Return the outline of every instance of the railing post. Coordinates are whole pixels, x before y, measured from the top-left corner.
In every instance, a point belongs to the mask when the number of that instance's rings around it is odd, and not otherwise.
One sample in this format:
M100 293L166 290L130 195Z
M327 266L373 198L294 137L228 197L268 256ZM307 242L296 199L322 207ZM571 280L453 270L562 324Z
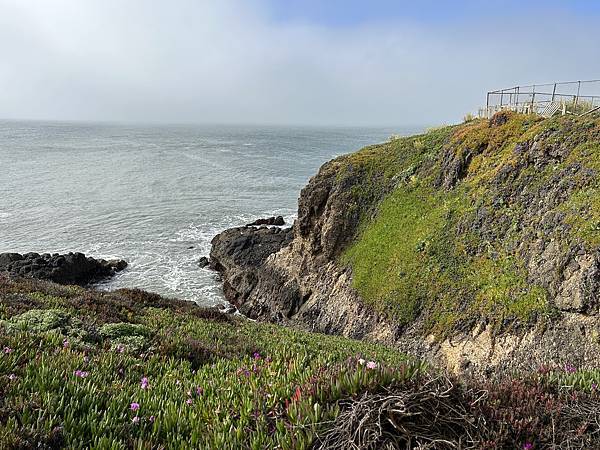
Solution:
M529 112L533 113L534 111L535 93L535 85L533 85L532 94L531 107L531 111Z
M578 84L577 95L574 102L574 110L577 106L578 104L578 101L580 93L581 81L578 81Z
M556 91L557 83L554 83L554 85L552 95L552 100L550 101L554 102L555 101L555 97Z

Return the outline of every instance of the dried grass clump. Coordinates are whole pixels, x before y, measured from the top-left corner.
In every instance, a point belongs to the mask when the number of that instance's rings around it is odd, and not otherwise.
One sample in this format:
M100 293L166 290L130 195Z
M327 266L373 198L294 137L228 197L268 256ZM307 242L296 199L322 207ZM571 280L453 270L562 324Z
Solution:
M453 449L458 448L465 449L476 448L473 443L477 441L476 430L479 422L465 404L462 391L448 377L432 378L421 384L412 382L378 394L366 393L359 397L342 401L340 405L342 411L316 447L320 449L414 449Z
M389 388L379 393L365 392L361 396L340 401L341 412L316 442L314 448L323 450L360 449L462 449L582 449L597 448L600 441L600 402L598 395L566 390L532 377L517 380L509 379L481 382L471 380L466 383L459 383L448 377L443 376L435 378L425 378Z

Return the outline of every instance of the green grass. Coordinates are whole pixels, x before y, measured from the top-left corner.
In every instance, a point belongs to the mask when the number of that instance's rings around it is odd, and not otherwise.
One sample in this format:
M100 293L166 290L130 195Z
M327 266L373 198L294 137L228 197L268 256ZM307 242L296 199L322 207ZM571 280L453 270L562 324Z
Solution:
M356 238L343 252L340 262L352 266L354 286L365 301L401 324L409 324L422 316L425 330L443 336L457 329L467 329L477 322L490 323L497 329L513 321L526 323L555 315L545 286L532 282L522 257L543 218L535 216L535 207L519 194L525 190L543 199L548 185L570 182L572 194L549 211L562 214L569 233L554 236L566 248L580 242L593 249L600 245L600 120L591 118L559 118L548 120L526 115L508 114L505 124L491 127L487 120L474 120L458 126L439 129L421 136L397 139L377 147L370 147L340 160L339 173L344 174L344 167L363 167L371 173L356 186L357 198L367 203ZM468 156L470 160L456 185L450 189L443 189L439 183L450 159L461 160ZM546 166L538 167L528 159L533 152L558 153ZM386 192L374 204L366 192L378 189ZM517 145L531 145L535 138L538 150L516 151ZM570 171L577 164L590 171L587 180L580 172ZM565 173L562 179L555 179L559 170ZM508 173L514 178L503 178L503 173Z
M0 279L0 448L35 447L37 442L74 448L264 448L307 448L323 423L337 415L337 399L372 389L377 390L411 378L423 366L407 361L401 353L381 346L337 337L312 334L220 315L176 301L171 302L140 291L121 291L110 295L34 282L25 285ZM357 358L376 361L377 369L367 369ZM131 411L131 403L139 403L139 410ZM149 385L145 390L141 383L145 376ZM83 378L76 375L77 371L88 372Z

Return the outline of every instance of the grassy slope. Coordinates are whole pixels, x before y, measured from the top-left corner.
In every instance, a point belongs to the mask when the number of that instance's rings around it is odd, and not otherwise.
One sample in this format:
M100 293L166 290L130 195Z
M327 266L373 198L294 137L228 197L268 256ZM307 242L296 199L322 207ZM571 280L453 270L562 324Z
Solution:
M533 442L538 449L551 442L568 442L571 448L588 447L600 430L597 426L599 399L596 386L600 383L600 373L568 367L530 374L518 380L502 380L466 385L429 375L422 364L406 361L403 355L392 349L337 337L312 334L225 316L184 302L169 300L136 289L104 293L34 281L9 281L0 275L0 449L56 448L222 448L226 449L305 448L320 444L316 436L328 437L343 449L370 435L373 449L402 444L409 435L425 443L434 438L455 442L470 434L472 448L519 448ZM383 437L377 423L391 413L402 428L387 429ZM370 397L388 405L382 410L369 412ZM416 416L404 416L398 412L406 407L421 412ZM360 357L377 362L376 369L360 363ZM354 433L340 437L339 432L349 425ZM451 411L440 421L438 411ZM347 423L348 415L357 423ZM140 409L130 409L135 402Z
M315 335L224 316L181 302L164 300L155 295L133 290L107 294L39 282L10 282L0 277L0 413L0 448L35 447L38 441L48 446L60 444L72 448L147 448L164 445L168 448L268 448L279 445L284 448L304 448L318 429L317 423L335 416L337 399L372 387L389 385L410 375L419 366L403 363L404 357L396 351L379 346L335 337ZM358 356L378 362L379 368L371 370L357 363ZM149 388L141 388L142 377L147 377ZM89 373L84 379L75 375L77 370ZM132 402L140 404L138 412L129 409Z
M358 237L342 257L343 262L352 265L355 286L365 300L401 323L409 323L425 312L427 329L443 334L460 327L466 327L482 318L498 326L514 319L525 322L553 314L543 287L528 283L523 263L512 249L530 230L518 227L523 205L500 204L490 183L501 170L514 167L518 162L515 146L545 132L550 135L543 145L571 145L575 148L563 163L538 172L529 166L519 173L519 180L534 176L529 184L532 189L542 188L554 171L577 161L594 170L600 169L600 121L596 119L564 119L542 120L530 116L511 115L507 124L491 128L486 121L475 121L461 125L434 130L420 136L398 139L377 147L370 147L340 160L338 167L342 178L346 168L366 170L395 180L397 187L382 202L375 217L365 217ZM560 207L572 229L571 236L559 236L566 243L581 239L588 247L600 244L600 176L594 186L580 191ZM451 191L435 187L441 171L444 152L449 149L456 155L472 149L482 149L481 153L472 159L465 178ZM476 210L484 206L503 224L507 217L514 222L508 233L498 230L494 239L472 230ZM376 186L356 187L358 203L363 189L376 189ZM370 179L383 179L376 174Z

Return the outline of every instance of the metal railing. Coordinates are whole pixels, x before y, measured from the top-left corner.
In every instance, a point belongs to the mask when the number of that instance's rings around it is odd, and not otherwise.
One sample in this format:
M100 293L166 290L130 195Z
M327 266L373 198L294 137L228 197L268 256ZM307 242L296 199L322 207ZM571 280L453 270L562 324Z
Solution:
M569 114L586 115L600 110L600 80L589 80L586 81L560 82L512 87L488 92L486 99L486 107L479 110L479 117L489 118L498 111L505 110L511 110L524 113L533 113L549 117L560 111L564 115Z

